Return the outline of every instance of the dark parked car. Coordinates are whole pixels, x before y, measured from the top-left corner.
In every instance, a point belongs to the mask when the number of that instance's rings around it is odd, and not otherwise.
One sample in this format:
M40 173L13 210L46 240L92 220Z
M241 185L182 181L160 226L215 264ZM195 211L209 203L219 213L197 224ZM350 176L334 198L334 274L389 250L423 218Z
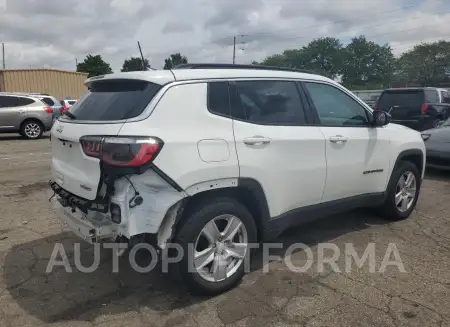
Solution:
M392 122L406 126L420 131L436 127L440 122L449 118L450 112L450 97L448 91L444 89L433 88L429 87L423 87L421 88L399 88L387 89L383 91L374 107L376 109L382 110L390 113L392 117Z
M421 134L426 146L427 166L436 168L445 169L450 169L450 119L448 119L439 127L428 130L422 131Z

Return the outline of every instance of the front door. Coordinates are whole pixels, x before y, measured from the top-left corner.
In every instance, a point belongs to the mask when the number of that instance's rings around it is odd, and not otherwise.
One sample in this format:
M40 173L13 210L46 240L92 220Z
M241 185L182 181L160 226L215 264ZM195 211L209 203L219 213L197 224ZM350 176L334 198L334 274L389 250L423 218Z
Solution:
M354 97L342 89L328 83L305 82L304 84L317 113L321 131L326 140L327 176L322 202L337 200L362 195L384 192L389 170L389 153L385 153L389 147L389 136L384 127L371 127L371 113Z

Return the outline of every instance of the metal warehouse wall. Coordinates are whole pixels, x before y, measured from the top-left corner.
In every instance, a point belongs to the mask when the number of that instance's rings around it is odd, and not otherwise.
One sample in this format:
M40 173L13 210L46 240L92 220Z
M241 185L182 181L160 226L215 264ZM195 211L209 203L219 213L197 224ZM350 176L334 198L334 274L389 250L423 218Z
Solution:
M60 100L65 99L68 95L73 99L77 99L88 90L84 85L84 82L87 78L88 74L69 71L65 71L52 69L15 69L13 70L0 70L0 92L20 92L43 93L52 95Z

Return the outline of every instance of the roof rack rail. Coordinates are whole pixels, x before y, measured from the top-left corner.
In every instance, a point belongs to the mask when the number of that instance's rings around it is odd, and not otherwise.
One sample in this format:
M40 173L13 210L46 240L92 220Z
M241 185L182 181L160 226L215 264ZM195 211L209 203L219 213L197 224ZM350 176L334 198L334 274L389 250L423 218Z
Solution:
M263 65L241 64L230 64L208 63L191 63L186 64L180 64L172 69L247 69L268 70L283 71L296 72L314 74L318 74L310 70L299 69L286 67L265 66Z

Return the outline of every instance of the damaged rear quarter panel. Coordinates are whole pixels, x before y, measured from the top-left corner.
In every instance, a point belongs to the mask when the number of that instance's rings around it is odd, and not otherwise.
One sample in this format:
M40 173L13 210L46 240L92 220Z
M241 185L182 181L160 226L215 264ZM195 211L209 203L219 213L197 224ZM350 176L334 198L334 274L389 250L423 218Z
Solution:
M175 204L186 197L186 193L177 191L157 174L150 169L140 175L135 175L129 176L129 181L123 177L115 181L114 185L115 189L114 195L111 198L111 202L119 205L121 208L122 221L118 226L118 232L123 235L129 238L135 235L146 233L154 234L158 233L159 228L168 210ZM129 203L133 199L135 192L130 182L130 180L143 199L143 203L131 209Z

